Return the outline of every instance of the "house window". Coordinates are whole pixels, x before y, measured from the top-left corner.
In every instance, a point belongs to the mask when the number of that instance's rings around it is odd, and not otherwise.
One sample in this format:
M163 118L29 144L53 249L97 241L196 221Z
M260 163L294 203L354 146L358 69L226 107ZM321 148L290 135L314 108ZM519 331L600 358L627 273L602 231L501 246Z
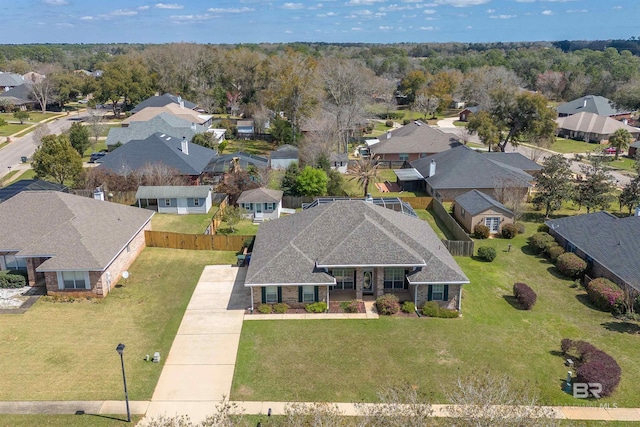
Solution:
M265 210L270 211L271 211L275 208L273 208L273 204L271 203L266 203L265 206Z
M195 207L200 206L200 199L198 198L194 198L193 202Z
M386 268L384 271L384 289L404 289L404 279L405 273L403 269L395 268Z
M576 249L576 246L573 244L569 242L567 242L566 245L566 251L568 252L575 253Z
M302 302L305 303L311 303L315 302L315 287L313 286L303 286L302 289Z
M164 199L164 202L166 207L170 207L171 205L171 199Z
M4 265L7 270L27 270L26 258L18 258L13 255L4 255Z
M484 220L485 224L489 229L491 233L496 233L499 231L500 219L499 217L486 217Z
M465 209L463 208L461 208L461 215L464 219L465 215Z
M407 153L400 153L399 156L399 160L404 161L408 161L409 159L409 154Z
M88 289L87 285L88 283L88 274L83 271L62 271L60 277L61 275L62 287L64 289Z
M446 285L431 285L432 289L431 301L432 300L439 301L443 301L444 299L444 286Z
M354 269L335 269L331 272L336 281L336 285L335 285L334 289L354 289Z
M277 303L278 301L278 287L276 286L268 286L266 287L265 288L265 303Z

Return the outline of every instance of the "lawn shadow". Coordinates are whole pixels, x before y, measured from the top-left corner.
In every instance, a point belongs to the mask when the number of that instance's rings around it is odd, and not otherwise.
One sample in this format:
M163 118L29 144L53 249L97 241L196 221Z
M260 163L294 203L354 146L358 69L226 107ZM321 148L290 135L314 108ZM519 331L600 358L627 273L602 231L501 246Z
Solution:
M537 256L538 254L538 253L527 245L524 245L520 247L520 249L523 254L533 256Z
M94 417L113 420L116 421L127 422L127 418L122 418L105 415L87 413L81 410L77 411L76 411L75 415L81 416L85 416Z
M243 310L251 306L251 300L250 289L244 286L246 277L247 267L243 267L238 269L238 271L233 286L229 301L227 306L227 310Z
M552 265L549 260L544 259L546 263L547 263L551 264L551 266L547 268L547 271L556 278L564 281L569 280L566 276L562 275L553 264Z
M521 311L525 311L522 307L518 302L516 298L512 295L503 295L503 299L507 302L515 309Z
M615 332L633 334L640 334L640 325L633 323L625 321L608 321L610 322L605 322L601 324L604 328L610 331Z
M601 310L597 307L593 305L589 299L587 294L586 293L576 294L575 298L586 307L595 311L606 312L602 310Z

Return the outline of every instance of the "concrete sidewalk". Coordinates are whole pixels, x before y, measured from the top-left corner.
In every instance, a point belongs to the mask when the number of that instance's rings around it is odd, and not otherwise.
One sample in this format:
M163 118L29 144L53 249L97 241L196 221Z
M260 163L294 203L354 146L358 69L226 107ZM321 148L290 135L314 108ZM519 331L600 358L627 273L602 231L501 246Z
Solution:
M34 414L74 414L81 412L88 414L103 415L126 415L126 404L123 399L122 401L4 401L0 402L0 414L15 414L19 415ZM146 413L150 402L146 401L129 401L131 414L142 415Z
M195 289L167 358L147 412L149 416L165 414L169 416L186 414L196 423L215 412L215 407L225 396L229 397L244 314L244 310L248 305L248 291L243 285L247 269L228 266L206 266Z

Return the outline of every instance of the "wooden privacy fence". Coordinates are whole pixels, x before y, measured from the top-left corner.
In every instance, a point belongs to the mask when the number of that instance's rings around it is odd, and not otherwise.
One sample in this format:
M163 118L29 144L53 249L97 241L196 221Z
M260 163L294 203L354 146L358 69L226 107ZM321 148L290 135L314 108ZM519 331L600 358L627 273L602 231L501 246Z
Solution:
M249 235L221 235L199 234L191 234L146 230L145 235L146 246L175 249L204 250L240 251L247 239L256 237Z
M469 257L473 256L474 252L474 241L459 241L445 240L443 239L442 241L445 246L452 256L465 256Z
M423 210L431 208L431 205L433 201L433 197L400 197L401 200L408 203L414 210L416 209Z

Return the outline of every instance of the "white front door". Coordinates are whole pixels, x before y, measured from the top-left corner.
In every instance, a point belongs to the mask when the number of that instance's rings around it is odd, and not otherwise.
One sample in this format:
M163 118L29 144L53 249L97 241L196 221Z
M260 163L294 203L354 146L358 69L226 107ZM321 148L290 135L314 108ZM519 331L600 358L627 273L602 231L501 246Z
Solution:
M177 213L180 214L186 214L188 213L188 209L187 200L186 198L178 198L177 201Z
M486 217L485 220L485 224L489 229L491 233L496 233L499 231L500 219L499 217Z

